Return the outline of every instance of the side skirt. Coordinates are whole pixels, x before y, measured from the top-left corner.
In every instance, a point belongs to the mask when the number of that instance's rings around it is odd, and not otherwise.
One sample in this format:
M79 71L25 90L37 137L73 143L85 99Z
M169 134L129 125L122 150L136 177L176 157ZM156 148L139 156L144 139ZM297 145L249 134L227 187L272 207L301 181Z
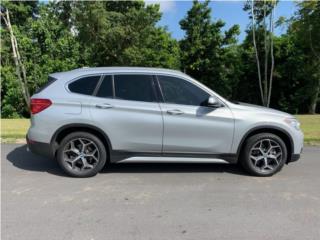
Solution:
M210 154L188 153L169 153L147 152L138 152L116 151L112 151L110 157L111 157L110 161L111 163L130 162L163 162L165 163L169 162L202 163L237 163L237 154Z

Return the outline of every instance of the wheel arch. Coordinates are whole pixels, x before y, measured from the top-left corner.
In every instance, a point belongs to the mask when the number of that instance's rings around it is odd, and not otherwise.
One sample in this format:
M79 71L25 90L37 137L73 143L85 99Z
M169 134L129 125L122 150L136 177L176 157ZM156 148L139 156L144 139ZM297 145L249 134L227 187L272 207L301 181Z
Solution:
M60 143L65 136L73 132L82 131L91 133L98 137L103 143L105 145L108 156L108 159L110 159L110 155L112 150L112 145L110 139L106 133L104 131L97 127L89 124L75 123L71 123L73 124L68 124L63 126L56 130L51 139L50 143L52 150L53 153L55 157L55 155Z
M288 153L287 156L287 161L285 162L289 162L293 153L294 149L294 145L293 140L291 136L287 131L282 128L274 126L258 126L260 127L255 127L246 132L242 138L238 147L237 152L238 159L240 155L243 148L244 144L248 138L254 135L261 133L271 133L276 135L282 139L286 145Z

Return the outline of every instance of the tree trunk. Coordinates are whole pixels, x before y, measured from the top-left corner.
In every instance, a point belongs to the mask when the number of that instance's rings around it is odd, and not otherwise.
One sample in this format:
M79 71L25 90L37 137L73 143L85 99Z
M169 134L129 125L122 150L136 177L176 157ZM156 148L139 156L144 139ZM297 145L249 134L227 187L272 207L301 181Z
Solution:
M255 51L256 63L257 63L258 77L260 92L262 103L264 106L264 98L262 86L262 81L261 77L260 64L258 52L256 43L255 30L255 22L254 5L254 0L252 0L251 10L252 16L252 24L253 38L253 42Z
M16 69L16 74L18 78L19 84L20 84L24 99L27 106L30 107L30 96L28 87L27 82L26 71L23 63L22 62L20 55L16 38L13 32L12 26L10 20L9 12L6 8L6 13L1 15L8 29L9 30L13 57Z
M313 95L311 98L311 102L309 106L309 114L316 114L317 103L318 101L320 89L320 78L318 81L318 86L317 86Z
M271 68L270 73L269 86L269 90L267 103L267 107L269 107L270 103L272 88L273 81L274 63L274 45L273 41L274 25L273 19L274 17L274 6L272 10L271 9L270 22L270 39L271 57Z
M269 48L269 43L267 35L266 15L266 10L267 6L266 4L266 0L264 0L263 20L264 32L264 48L265 52L264 71L264 80L263 84L264 88L263 90L264 103L263 105L268 107L268 66Z
M317 103L318 101L320 89L320 79L319 80L318 78L318 83L315 90L314 94L311 98L311 102L308 110L310 114L316 114ZM308 28L309 36L309 40L311 52L312 52L316 59L318 59L319 64L320 62L320 56L316 51L314 48L313 44L312 33L313 28L309 18L308 16L309 30ZM320 78L320 73L316 75Z

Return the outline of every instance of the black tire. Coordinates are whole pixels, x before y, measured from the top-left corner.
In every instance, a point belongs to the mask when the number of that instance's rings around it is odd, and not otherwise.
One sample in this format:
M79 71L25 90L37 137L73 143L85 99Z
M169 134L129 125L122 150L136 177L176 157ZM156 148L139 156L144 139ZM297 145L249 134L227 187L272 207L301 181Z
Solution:
M256 176L260 176L264 177L271 176L280 171L284 165L287 159L287 149L286 145L282 139L278 136L270 133L259 133L261 134L254 135L248 138L245 143L241 152L240 158L240 162L242 166L246 171L252 175ZM251 149L257 144L263 140L268 141L267 139L271 140L274 145L275 143L279 145L279 149L281 148L282 153L281 154L277 160L278 163L274 162L276 164L278 164L271 170L261 170L257 169L257 166L255 166L250 156L251 152Z
M59 164L62 169L66 173L70 176L75 177L82 178L95 176L105 166L107 158L107 153L106 148L100 139L94 135L90 133L86 132L73 132L65 137L61 142L58 149L56 157ZM73 169L70 164L65 161L65 155L64 151L68 144L72 141L77 141L77 139L82 139L92 141L91 145L98 150L98 156L92 165L92 169L86 169L82 170L78 169Z

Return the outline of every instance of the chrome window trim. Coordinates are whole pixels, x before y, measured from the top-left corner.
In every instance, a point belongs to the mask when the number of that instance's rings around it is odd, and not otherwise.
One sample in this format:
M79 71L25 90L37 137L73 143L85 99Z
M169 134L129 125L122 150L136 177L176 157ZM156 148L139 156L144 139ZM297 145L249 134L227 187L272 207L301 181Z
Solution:
M115 90L114 75L150 75L154 77L157 81L159 86L159 84L157 76L159 75L164 76L175 77L188 82L194 85L207 93L211 96L213 96L217 98L222 105L222 107L228 107L227 103L218 95L213 91L214 90L209 89L210 91L195 80L188 76L183 76L183 74L169 73L160 72L154 71L156 72L134 71L106 71L104 72L89 74L82 75L67 81L65 84L65 89L66 89L68 93L75 94L83 96L92 97L96 97L101 99L103 97L98 97L94 95L89 95L78 93L71 92L68 87L69 84L82 78L86 77L97 76L102 76L99 80L106 75L112 75L113 91L113 98L105 98L107 99L111 99L129 101L133 101L135 100L131 100L117 99L115 95ZM166 104L177 105L198 107L200 106L194 105L188 105L171 103L167 103L163 102L158 99L155 99L158 101L153 102L146 102L148 103L161 103ZM147 101L134 101L137 102L145 102ZM97 86L99 83L98 81ZM162 91L161 88L159 89ZM163 95L162 92L160 93Z

